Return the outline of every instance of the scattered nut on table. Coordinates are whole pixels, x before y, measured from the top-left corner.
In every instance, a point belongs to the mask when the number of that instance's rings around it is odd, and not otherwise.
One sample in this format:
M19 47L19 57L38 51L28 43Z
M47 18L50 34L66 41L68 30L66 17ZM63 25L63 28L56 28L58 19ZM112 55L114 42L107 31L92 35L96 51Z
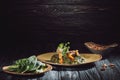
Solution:
M107 64L103 64L101 67L101 71L105 71L107 67Z
M115 64L111 63L109 65L105 64L104 63L101 67L101 71L105 71L107 68L108 65L110 68L114 68L115 66Z
M107 64L104 64L101 66L107 68Z
M110 62L109 67L114 68L115 66L115 64L111 63Z
M107 68L103 67L102 66L101 71L105 71L106 69Z

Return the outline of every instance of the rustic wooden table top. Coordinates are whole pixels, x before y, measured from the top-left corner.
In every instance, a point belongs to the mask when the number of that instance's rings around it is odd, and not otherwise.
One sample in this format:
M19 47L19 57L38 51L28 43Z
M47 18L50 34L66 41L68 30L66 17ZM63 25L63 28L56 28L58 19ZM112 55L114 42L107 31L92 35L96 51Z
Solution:
M53 66L53 70L52 70L48 72L43 75L31 77L27 77L15 76L7 74L1 71L0 72L0 80L119 80L120 78L120 50L118 49L110 53L103 56L103 59L94 63L80 66L72 67L67 67ZM19 54L17 55L1 55L0 58L0 67L1 69L4 65L8 65L16 59L22 57L26 55L24 54ZM107 66L106 70L102 71L101 72L101 68L103 64L106 64ZM115 64L115 67L111 68L110 66L109 68L110 63Z

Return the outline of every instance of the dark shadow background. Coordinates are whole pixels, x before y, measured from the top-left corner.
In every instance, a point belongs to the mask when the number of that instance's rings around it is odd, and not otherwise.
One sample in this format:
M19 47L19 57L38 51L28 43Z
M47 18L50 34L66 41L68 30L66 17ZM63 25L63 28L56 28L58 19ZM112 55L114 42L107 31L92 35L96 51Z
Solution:
M120 39L120 33L119 28L120 24L120 12L119 10L120 6L119 0L4 0L2 5L1 20L2 18L1 25L1 46L0 55L8 55L8 53L11 57L13 54L17 56L21 54L31 55L33 54L37 55L44 52L55 51L56 48L60 41L61 42L65 42L70 41L71 43L71 49L79 49L80 52L90 52L85 48L86 47L82 44L87 41L93 41L98 43L109 44L114 42L119 43Z

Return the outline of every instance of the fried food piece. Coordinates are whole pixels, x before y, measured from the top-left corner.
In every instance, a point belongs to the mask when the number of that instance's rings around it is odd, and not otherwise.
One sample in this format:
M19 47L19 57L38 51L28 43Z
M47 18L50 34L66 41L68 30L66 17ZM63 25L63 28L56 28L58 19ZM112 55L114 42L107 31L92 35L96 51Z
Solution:
M79 54L78 50L72 50L68 52L67 55L70 60L73 61L75 60L75 56L79 56Z

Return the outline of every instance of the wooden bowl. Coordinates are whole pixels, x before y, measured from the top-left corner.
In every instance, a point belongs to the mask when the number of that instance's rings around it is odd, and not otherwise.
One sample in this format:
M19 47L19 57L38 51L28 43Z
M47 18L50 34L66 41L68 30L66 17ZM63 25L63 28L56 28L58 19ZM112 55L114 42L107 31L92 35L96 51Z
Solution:
M84 44L92 53L103 54L101 55L109 53L113 50L119 45L115 43L108 45L97 44L93 42L85 42Z

